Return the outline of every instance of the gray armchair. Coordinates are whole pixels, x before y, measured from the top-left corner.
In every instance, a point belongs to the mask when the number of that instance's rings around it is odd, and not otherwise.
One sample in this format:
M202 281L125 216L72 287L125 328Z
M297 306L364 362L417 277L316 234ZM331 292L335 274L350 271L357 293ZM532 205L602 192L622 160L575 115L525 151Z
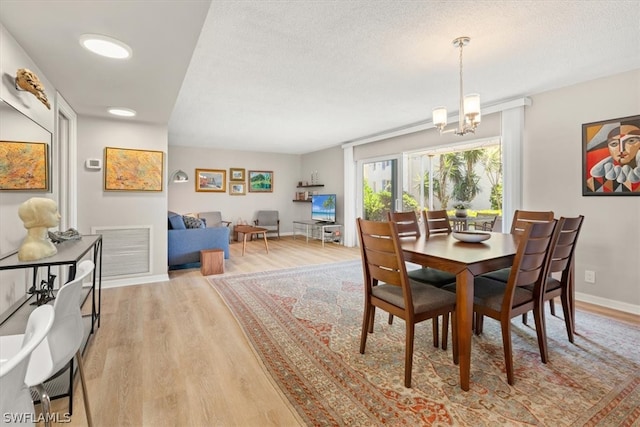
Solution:
M265 228L268 230L266 234L272 233L276 233L279 240L280 237L279 230L279 212L274 210L262 210L257 212L257 216L254 222L255 226Z
M198 218L206 220L206 227L219 227L224 226L229 227L231 223L230 221L226 221L222 220L221 211L213 211L209 212L202 212L198 213Z

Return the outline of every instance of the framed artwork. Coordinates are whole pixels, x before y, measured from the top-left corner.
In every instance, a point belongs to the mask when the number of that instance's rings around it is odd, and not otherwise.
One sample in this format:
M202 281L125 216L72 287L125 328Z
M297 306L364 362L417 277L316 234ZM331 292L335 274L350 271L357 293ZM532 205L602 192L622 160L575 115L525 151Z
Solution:
M245 169L243 168L230 168L230 181L245 181Z
M582 154L583 158L582 181L583 196L640 196L640 115L588 123L582 125Z
M197 192L226 192L226 170L206 169L196 169L195 173L196 177L195 183Z
M33 191L49 191L49 174L48 143L30 142L0 141L0 190Z
M245 182L238 182L230 181L229 184L229 194L232 195L245 195L246 193L245 184L246 186Z
M163 190L163 169L164 153L159 151L105 147L104 176L104 191L140 191L159 192Z
M249 179L249 192L273 192L273 171L248 171Z

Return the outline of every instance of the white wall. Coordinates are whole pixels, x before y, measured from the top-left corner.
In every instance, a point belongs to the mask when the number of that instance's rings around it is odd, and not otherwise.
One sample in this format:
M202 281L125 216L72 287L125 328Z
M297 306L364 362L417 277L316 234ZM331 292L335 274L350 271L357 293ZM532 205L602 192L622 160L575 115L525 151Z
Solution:
M319 194L336 194L336 221L341 224L344 224L344 183L343 150L338 146L331 148L303 155L301 165L302 176L301 181L311 181L311 173L317 170L318 182L325 187L311 188L307 190L314 191L318 191ZM299 203L305 207L303 214L299 219L304 220L309 220L311 215L311 205L308 203Z
M532 106L526 108L523 183L523 209L552 209L557 216L574 216L581 214L586 216L576 251L576 289L579 299L629 311L640 313L640 196L582 197L582 124L640 114L640 70L625 73L532 96ZM596 284L589 284L584 282L584 270L596 271Z
M83 234L89 234L92 227L152 225L152 234L151 275L144 278L137 278L131 282L138 283L167 279L167 221L166 214L167 206L166 155L168 143L166 126L135 123L129 123L124 120L109 120L78 116L78 146L77 150L78 174L78 230ZM165 173L162 192L141 192L103 191L104 164L102 170L92 170L84 167L85 159L92 158L104 159L105 147L163 151L165 155Z
M249 222L253 221L258 210L279 210L281 234L291 233L292 229L292 221L299 218L301 214L302 204L292 202L298 181L302 178L300 174L300 155L249 152L176 146L169 146L168 162L169 189L168 194L168 209L181 214L211 211L221 211L223 219L235 223L240 219ZM229 168L244 168L248 179L248 170L273 171L273 193L255 193L246 191L246 195L229 195ZM195 191L195 168L225 170L227 176L226 193ZM178 169L185 171L189 177L189 183L172 183L170 177ZM166 217L166 211L162 214Z
M27 54L0 23L0 99L7 104L0 109L0 140L32 142L45 142L49 144L49 153L50 167L54 167L52 160L56 147L52 146L52 132L54 127L55 105L55 89ZM27 233L17 214L18 205L32 197L43 197L50 198L58 202L58 193L55 188L55 178L50 183L51 192L15 191L0 191L0 255L7 255L17 250ZM0 314L25 294L26 289L32 284L30 271L20 270L0 271ZM14 80L17 68L27 68L36 73L44 87L52 109L47 109L38 99L29 92L16 90ZM58 172L53 170L52 175Z

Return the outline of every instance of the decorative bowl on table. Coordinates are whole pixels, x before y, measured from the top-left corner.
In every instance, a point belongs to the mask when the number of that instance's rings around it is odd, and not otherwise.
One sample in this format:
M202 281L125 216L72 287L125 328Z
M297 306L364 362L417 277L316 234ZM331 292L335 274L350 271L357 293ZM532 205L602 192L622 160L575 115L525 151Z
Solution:
M454 231L452 234L454 238L462 242L472 243L476 243L481 242L490 238L491 234L487 232L473 231Z

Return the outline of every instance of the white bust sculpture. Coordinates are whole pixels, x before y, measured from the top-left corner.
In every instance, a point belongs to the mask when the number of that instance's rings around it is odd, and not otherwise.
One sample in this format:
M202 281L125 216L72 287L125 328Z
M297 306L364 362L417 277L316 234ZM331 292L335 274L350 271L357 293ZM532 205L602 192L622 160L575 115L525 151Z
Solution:
M21 261L32 261L37 260L51 256L57 253L57 249L48 238L48 228L55 227L59 224L60 216L57 209L57 205L53 200L45 198L34 197L21 204L18 209L18 215L23 222L28 234L18 251L18 259Z

